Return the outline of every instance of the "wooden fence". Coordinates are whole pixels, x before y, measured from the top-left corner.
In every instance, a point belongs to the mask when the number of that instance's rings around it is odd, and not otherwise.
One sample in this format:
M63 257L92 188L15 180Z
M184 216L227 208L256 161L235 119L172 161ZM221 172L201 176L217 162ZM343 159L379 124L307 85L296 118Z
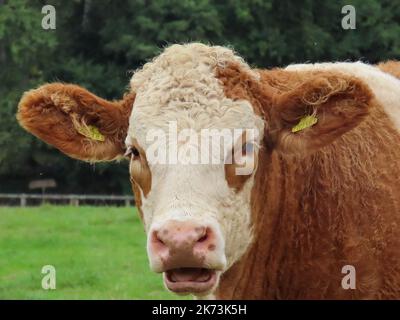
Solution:
M24 194L26 193L16 194L0 193L0 205L18 205L23 207L31 205L36 205L45 203L60 204L68 204L78 206L81 204L105 205L118 204L123 204L126 206L134 205L135 204L133 196L113 195L88 195L66 194Z

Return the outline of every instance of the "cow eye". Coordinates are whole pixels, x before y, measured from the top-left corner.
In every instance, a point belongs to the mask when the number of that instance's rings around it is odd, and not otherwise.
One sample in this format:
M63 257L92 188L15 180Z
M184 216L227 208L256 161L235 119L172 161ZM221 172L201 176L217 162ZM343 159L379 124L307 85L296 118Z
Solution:
M133 147L128 147L125 153L125 157L127 157L133 160L135 160L139 158L140 157L140 153L139 153L138 149L132 146Z

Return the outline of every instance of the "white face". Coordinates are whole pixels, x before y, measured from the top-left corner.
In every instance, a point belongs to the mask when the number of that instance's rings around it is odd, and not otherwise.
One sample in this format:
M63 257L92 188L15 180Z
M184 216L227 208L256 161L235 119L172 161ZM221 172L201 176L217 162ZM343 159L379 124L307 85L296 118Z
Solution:
M151 268L157 272L164 272L165 285L172 291L183 293L208 294L214 290L218 282L218 277L243 255L252 238L251 231L250 197L255 169L251 171L248 178L239 191L231 187L227 180L224 162L192 163L173 163L170 157L164 164L154 160L154 151L169 154L170 147L164 143L154 149L154 140L149 139L149 132L167 132L167 141L172 141L171 132L171 123L179 134L190 129L192 136L200 135L205 128L228 132L243 129L251 129L257 134L252 137L246 134L245 140L239 141L234 134L230 143L220 142L221 160L231 151L233 146L239 142L241 146L251 146L255 151L246 155L248 163L254 164L258 153L258 145L262 138L263 122L254 112L249 101L233 101L224 96L223 88L215 76L215 67L227 61L240 62L246 69L251 70L228 49L193 44L185 46L176 45L169 48L154 60L135 73L131 81L131 85L136 94L126 142L127 147L140 148L145 154L150 174L147 183L151 187L144 190L139 186L142 204L141 208L146 231L148 235L148 252ZM177 142L177 154L183 154L189 150L195 149L198 155L205 151L188 138ZM131 177L135 180L136 171L142 162L134 157L131 161Z

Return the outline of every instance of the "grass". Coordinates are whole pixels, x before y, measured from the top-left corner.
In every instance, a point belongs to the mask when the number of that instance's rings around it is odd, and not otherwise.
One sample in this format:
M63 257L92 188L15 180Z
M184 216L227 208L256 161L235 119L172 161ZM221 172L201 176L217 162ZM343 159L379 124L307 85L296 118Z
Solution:
M24 208L8 207L0 207L0 299L183 299L164 290L161 275L150 272L146 252L146 240L144 231L135 208L101 207L83 206L79 207L46 205L39 207ZM40 272L44 265L53 265L56 269L56 290L44 290L41 286L42 279L45 275Z

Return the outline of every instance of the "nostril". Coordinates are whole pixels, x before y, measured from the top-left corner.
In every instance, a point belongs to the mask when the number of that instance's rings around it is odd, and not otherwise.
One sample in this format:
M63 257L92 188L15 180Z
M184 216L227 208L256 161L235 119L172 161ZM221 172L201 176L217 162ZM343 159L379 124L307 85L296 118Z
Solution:
M164 241L163 241L161 236L162 232L161 233L157 231L154 231L152 234L152 243L159 246L164 246L166 245Z
M203 242L207 240L208 236L207 232L206 234L202 236L202 237L198 239L198 242Z
M198 239L196 242L193 249L196 251L196 254L207 254L207 252L215 251L216 249L216 241L213 230L209 227L204 227L201 234L200 233Z
M199 237L197 241L199 243L201 243L205 242L209 239L211 232L212 231L208 228L203 227L199 233Z

